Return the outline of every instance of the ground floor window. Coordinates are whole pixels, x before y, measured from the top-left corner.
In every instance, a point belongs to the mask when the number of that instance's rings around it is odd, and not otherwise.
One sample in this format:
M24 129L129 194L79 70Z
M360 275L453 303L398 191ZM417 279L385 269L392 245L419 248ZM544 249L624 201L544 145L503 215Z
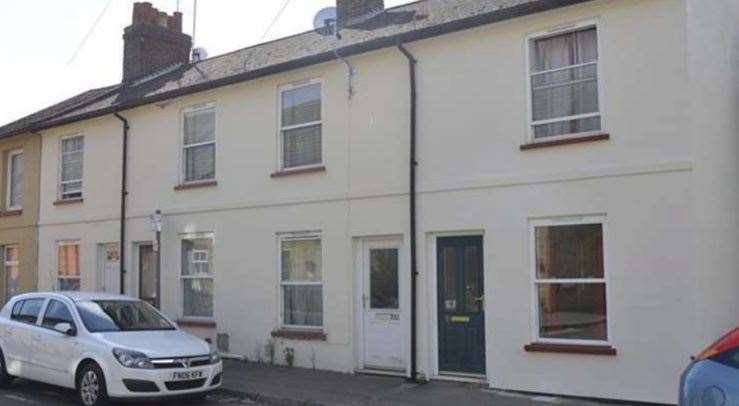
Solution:
M320 236L313 235L309 236L283 236L280 240L280 264L281 280L282 323L283 327L312 328L320 328L323 324L323 291L322 258L322 244Z
M213 235L205 235L207 236L186 237L182 239L182 271L181 275L182 285L182 291L183 317L190 318L212 318L214 314L214 294Z
M58 262L57 285L57 289L61 291L79 291L81 284L80 264L79 263L80 257L79 242L63 242L58 244Z
M20 248L16 245L9 245L4 247L3 254L3 261L6 284L6 300L8 300L20 292L20 288L19 284L20 282L20 271L19 264Z
M533 226L535 266L534 288L537 300L536 314L537 338L541 341L559 341L571 343L584 342L608 342L606 291L606 285L604 259L604 222L598 219L582 219L577 221L559 222L540 222Z

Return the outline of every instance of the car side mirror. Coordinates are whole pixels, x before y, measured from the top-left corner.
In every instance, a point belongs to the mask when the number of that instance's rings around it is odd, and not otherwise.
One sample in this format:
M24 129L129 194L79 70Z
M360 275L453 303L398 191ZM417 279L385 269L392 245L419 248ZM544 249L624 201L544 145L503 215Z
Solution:
M64 322L66 323L59 323L54 326L54 330L55 330L63 334L70 336L75 336L76 334L76 329L69 323Z

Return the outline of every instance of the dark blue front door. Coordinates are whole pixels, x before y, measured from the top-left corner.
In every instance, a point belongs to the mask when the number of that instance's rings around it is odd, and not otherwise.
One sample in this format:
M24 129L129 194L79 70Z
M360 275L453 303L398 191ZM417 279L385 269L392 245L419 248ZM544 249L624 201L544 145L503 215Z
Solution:
M446 237L437 239L438 301L439 370L443 372L478 374L485 374L485 346L483 248L481 235L467 237Z

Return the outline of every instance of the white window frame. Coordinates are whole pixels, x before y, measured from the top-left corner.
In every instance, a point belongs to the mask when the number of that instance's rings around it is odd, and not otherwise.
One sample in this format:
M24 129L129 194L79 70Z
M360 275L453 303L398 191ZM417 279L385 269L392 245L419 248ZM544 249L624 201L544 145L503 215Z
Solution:
M601 25L598 20L586 20L528 34L525 38L524 46L525 58L527 114L528 120L527 141L531 143L538 143L577 138L607 133L606 128L605 116L602 67L603 63ZM579 67L597 65L598 112L570 116L544 120L534 121L533 116L533 91L532 80L534 76ZM538 72L532 72L533 50L532 44L537 40L585 30L591 28L596 28L597 61ZM535 138L534 126L575 120L599 116L601 120L601 130L551 136L542 138Z
M278 149L277 154L278 165L277 167L278 171L290 172L291 171L318 168L324 166L325 158L325 90L324 81L320 78L314 78L295 82L278 87L278 93L277 102L278 106L277 123L278 132L277 137L277 145ZM291 167L285 167L284 152L284 131L292 130L315 126L321 125L321 157L320 162L314 164ZM320 120L301 124L283 127L282 123L283 103L283 93L316 84L320 84L321 112Z
M608 227L606 215L588 215L586 216L575 216L540 219L533 219L529 221L531 278L531 316L532 334L535 343L594 346L610 346L613 338L612 321L612 308L609 291L610 284L609 279L608 247L607 243ZM560 339L546 338L540 337L539 298L538 285L548 283L605 284L606 306L606 340ZM603 278L595 279L539 279L537 272L536 241L536 227L579 225L588 225L590 224L598 224L602 226Z
M10 211L15 210L22 210L22 201L20 205L11 205L12 191L12 172L13 158L19 155L23 156L23 149L16 149L7 153L6 178L6 210ZM21 178L21 183L19 187L23 188L23 178ZM25 165L25 162L22 163Z
M11 298L9 294L9 287L10 275L7 270L9 266L16 266L20 269L20 258L21 252L19 244L10 244L3 247L3 271L5 274L5 289L4 296L6 302ZM11 249L16 249L18 253L18 259L15 261L8 261L8 251Z
M217 123L218 119L216 106L216 102L207 102L182 109L180 117L180 166L180 184L194 184L206 182L211 182L217 180L218 173L217 168ZM214 176L212 179L194 180L187 180L186 175L187 170L186 165L187 165L185 149L214 144ZM203 142L185 145L185 119L188 114L203 112L209 110L213 112L214 118L214 136L212 141Z
M312 332L316 331L320 332L324 331L325 325L326 294L325 255L324 240L321 232L298 232L296 233L286 233L278 235L278 241L277 264L278 276L279 325L281 329L297 331L308 331ZM321 242L321 282L287 282L282 280L282 251L284 242L301 241L313 241L316 240ZM322 300L321 326L310 326L286 324L284 321L284 296L283 291L285 286L321 286Z
M72 200L82 198L84 197L84 164L85 160L84 156L85 146L85 135L79 133L61 137L58 145L59 149L58 182L58 200ZM75 138L83 138L83 147L81 151L82 155L82 177L78 179L64 181L62 180L63 168L63 142L66 140ZM81 196L77 197L64 197L63 185L69 183L74 183L79 181L81 184L79 192Z
M207 274L185 275L183 273L184 264L180 264L179 275L179 311L180 319L188 321L203 321L210 322L215 320L216 314L216 305L215 262L215 233L196 233L194 234L184 234L180 236L180 259L184 241L193 240L211 240L211 255L212 265L211 272ZM211 279L213 284L213 304L212 302L213 313L211 317L193 316L189 316L185 315L184 295L185 289L184 285L186 280L193 280L196 279ZM193 250L196 251L205 251L203 250Z
M81 245L79 240L72 240L68 241L61 241L57 242L56 259L55 286L57 291L60 291L60 286L59 281L63 279L68 280L79 279L80 283L80 292L82 289L82 269L81 260L82 254ZM64 246L78 246L78 256L77 260L79 269L79 275L75 277L61 276L59 272L60 270L59 253L59 249Z

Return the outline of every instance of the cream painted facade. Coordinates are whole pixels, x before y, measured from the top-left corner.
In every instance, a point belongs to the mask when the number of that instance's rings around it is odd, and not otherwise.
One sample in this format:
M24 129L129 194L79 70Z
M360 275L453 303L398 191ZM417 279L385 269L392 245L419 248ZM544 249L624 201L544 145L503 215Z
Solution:
M436 237L447 235L482 235L484 248L485 380L494 388L592 397L675 403L679 376L691 355L735 324L739 223L737 91L739 84L735 3L691 0L600 0L407 44L418 61L419 114L418 121L418 369L427 378L438 378ZM347 67L336 61L121 112L131 122L126 260L128 294L138 295L136 244L153 241L149 215L162 209L162 308L168 315L182 320L181 239L187 235L213 235L215 328L196 329L215 340L216 332L230 335L230 353L254 359L268 359L265 349L273 341L277 362L284 362L283 349L294 348L296 366L351 372L361 369L359 263L365 238L396 236L401 240L401 291L408 291L408 143L409 109L407 60L392 48L349 58L356 68L354 98L347 99ZM57 243L79 241L83 290L99 289L100 245L119 241L121 122L109 116L43 131L38 289L56 289ZM609 343L618 353L614 356L526 352L523 347L535 340L531 226L539 220L558 221L594 216L603 219ZM603 127L611 139L592 143L522 151L519 146L528 142L527 36L581 21L598 23ZM285 233L316 231L322 237L324 342L270 337L280 326L279 237ZM278 88L309 79L321 79L323 94L323 172L272 178L278 168ZM216 105L216 186L176 191L180 182L182 110L205 103ZM84 134L84 202L57 206L60 139L73 134ZM410 297L403 292L400 305L408 310ZM408 336L408 313L400 317Z

